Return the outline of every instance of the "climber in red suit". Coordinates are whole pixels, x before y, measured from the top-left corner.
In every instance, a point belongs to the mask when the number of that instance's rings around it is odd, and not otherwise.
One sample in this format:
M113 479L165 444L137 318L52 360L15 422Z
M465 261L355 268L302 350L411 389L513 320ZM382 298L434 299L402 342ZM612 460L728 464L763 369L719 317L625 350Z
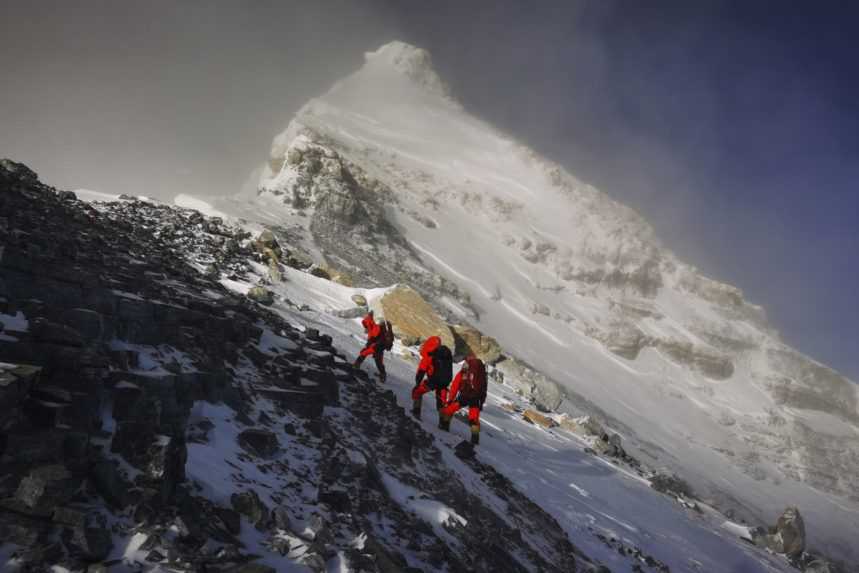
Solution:
M487 388L486 372L484 363L479 359L473 356L468 356L465 361L460 371L453 380L449 394L451 400L440 411L439 427L444 430L449 430L450 422L457 411L463 407L468 407L468 417L471 430L471 443L475 445L479 443L480 422L479 417L486 398Z
M422 397L426 392L434 391L436 395L436 406L439 411L447 400L447 391L452 375L452 356L449 348L443 344L439 336L431 336L425 341L420 350L421 359L415 377L415 386L412 392L413 405L412 412L415 417L420 418Z
M382 343L384 331L382 325L376 323L374 317L373 312L371 309L366 316L362 319L362 323L367 335L367 339L365 347L361 350L353 365L356 368L360 368L362 363L367 357L372 356L378 371L380 382L384 383L386 380L386 371L383 359L385 349Z

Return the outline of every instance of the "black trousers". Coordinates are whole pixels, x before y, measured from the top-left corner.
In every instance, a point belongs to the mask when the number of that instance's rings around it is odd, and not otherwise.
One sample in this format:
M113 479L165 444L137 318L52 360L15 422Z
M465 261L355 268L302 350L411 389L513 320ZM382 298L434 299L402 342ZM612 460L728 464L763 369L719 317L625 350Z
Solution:
M386 378L386 371L383 359L384 350L381 346L377 344L376 348L372 354L374 361L381 378L384 379ZM360 366L363 362L367 355L360 354L355 362L356 366Z

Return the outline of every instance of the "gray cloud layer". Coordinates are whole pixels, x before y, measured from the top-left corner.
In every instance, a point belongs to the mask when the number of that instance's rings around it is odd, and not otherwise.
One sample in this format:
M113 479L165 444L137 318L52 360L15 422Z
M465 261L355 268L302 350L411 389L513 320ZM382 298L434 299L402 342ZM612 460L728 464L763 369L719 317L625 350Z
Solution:
M230 194L243 183L251 169L265 159L271 138L304 102L359 65L363 52L388 37L383 21L354 2L210 2L24 1L4 3L0 35L3 57L4 86L0 95L0 153L29 162L48 182L62 186L169 197L179 192Z

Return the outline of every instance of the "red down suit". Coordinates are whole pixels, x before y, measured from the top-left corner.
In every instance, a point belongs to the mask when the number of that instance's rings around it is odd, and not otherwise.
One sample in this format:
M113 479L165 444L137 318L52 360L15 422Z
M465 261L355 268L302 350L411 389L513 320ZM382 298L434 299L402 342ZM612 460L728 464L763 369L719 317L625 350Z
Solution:
M372 311L362 319L362 325L366 331L367 339L365 346L360 352L355 362L355 366L358 368L367 357L372 356L379 373L380 380L384 382L386 378L386 371L383 360L384 354L383 337L384 333L384 329L382 325L376 323Z
M450 350L443 345L439 336L431 336L422 345L420 351L421 359L415 377L415 386L412 392L412 401L419 401L426 392L434 391L436 396L436 406L439 410L447 401L448 392L447 388L450 384L450 365L451 361Z
M469 407L468 416L470 425L479 427L479 416L486 398L487 390L486 372L484 363L479 359L473 356L468 356L465 361L463 367L453 380L449 393L451 400L442 408L441 412L444 417L450 418L459 410L464 407Z

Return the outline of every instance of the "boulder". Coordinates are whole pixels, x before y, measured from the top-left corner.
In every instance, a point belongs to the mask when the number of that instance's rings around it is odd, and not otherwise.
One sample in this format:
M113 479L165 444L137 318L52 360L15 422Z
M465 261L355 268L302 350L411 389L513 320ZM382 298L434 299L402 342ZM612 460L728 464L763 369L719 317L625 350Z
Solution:
M367 307L368 302L365 296L360 294L353 294L350 299L359 307Z
M93 464L89 472L89 476L97 492L112 506L119 508L124 507L128 498L128 493L129 485L125 480L120 473L117 463L106 459L102 459Z
M616 455L621 456L625 453L622 446L622 437L618 434L614 433L609 436L608 442L614 450Z
M601 423L591 416L586 416L575 420L578 424L588 435L601 436L605 434L605 431Z
M51 428L56 426L62 418L63 411L68 408L68 403L50 401L31 396L24 403L22 409L30 423L35 427L40 428Z
M178 484L185 480L185 465L187 461L187 448L183 439L166 436L158 435L149 447L147 455L148 460L145 469L147 478L159 485L162 501L166 501L174 492Z
M105 324L102 315L90 309L78 308L73 308L64 312L61 319L62 323L79 333L85 341L99 341L104 338L105 330Z
M622 446L622 438L617 434L603 434L594 442L593 449L599 454L611 457L623 457L625 453Z
M463 440L457 444L454 449L454 454L459 458L465 460L471 459L475 457L475 451L474 445L467 441Z
M776 525L776 529L782 540L785 554L794 557L799 555L805 550L806 542L806 535L804 521L797 507L788 507L779 518Z
M104 560L113 548L112 535L107 526L107 520L104 514L89 506L74 505L59 508L54 512L53 521L64 525L63 541L71 553L79 556L86 561L94 562Z
M327 504L333 511L341 513L348 513L351 508L351 499L348 490L343 488L331 487L320 487L317 500L318 502Z
M15 500L25 513L43 516L51 515L55 508L71 500L78 492L83 484L80 478L71 474L63 465L47 465L34 468L21 481L15 494Z
M120 381L113 387L113 418L118 421L122 421L132 419L135 415L138 409L143 392L139 386L133 383L126 381Z
M1 425L20 413L20 405L37 382L41 372L41 368L36 366L7 364L0 362L0 425Z
M274 296L272 292L262 286L255 286L250 288L247 294L248 298L264 305L269 306L274 303Z
M262 231L253 244L254 249L268 259L273 258L271 257L278 258L282 255L282 250L275 236L272 231L266 229Z
M498 342L492 337L484 335L477 329L466 325L455 325L452 328L456 342L456 348L455 353L461 356L473 354L488 364L493 364L502 358L502 350Z
M146 456L147 449L154 437L153 426L149 423L141 421L118 421L112 438L110 451L121 455L131 464L137 467Z
M393 324L394 333L406 345L413 345L432 336L439 336L444 344L454 350L455 340L452 331L426 300L419 293L407 286L398 286L378 300L373 306L377 313Z
M264 458L273 456L278 450L280 446L279 442L275 434L267 430L252 428L242 431L238 436L238 442L241 447L251 453Z
M233 509L248 519L257 529L262 530L267 527L271 518L270 511L260 499L255 490L249 490L242 493L232 494L230 499Z
M330 280L344 286L350 287L354 287L354 280L351 274L345 271L338 269L330 267L325 267L330 276Z
M649 478L651 488L662 493L675 497L681 497L694 498L694 493L690 485L684 480L678 476L674 475L660 474L655 474Z
M538 410L546 412L557 410L564 398L563 392L558 384L527 365L513 358L508 358L498 363L495 371L502 375L505 384L509 384L524 396L531 398Z
M311 267L314 263L312 258L307 254L303 252L295 250L290 250L286 256L284 262L288 266L301 270L305 270Z
M767 534L753 537L756 544L767 548L774 552L783 554L793 558L799 557L804 552L806 544L806 535L804 521L797 507L788 507L778 519L775 527L771 528Z
M217 507L214 510L216 515L228 532L233 535L239 535L241 528L241 514L232 509Z
M34 339L40 342L49 343L65 346L80 347L84 344L83 338L79 332L72 328L67 326L49 321L43 318L38 318L32 321L32 334Z
M277 528L288 532L291 528L291 522L289 514L287 507L282 505L283 506L279 506L273 510L272 514Z
M312 275L316 277L321 278L328 280L332 279L331 273L326 267L319 265L314 265L307 271Z
M550 428L558 426L557 422L551 418L531 409L527 409L523 414L523 418L530 423L546 428Z

